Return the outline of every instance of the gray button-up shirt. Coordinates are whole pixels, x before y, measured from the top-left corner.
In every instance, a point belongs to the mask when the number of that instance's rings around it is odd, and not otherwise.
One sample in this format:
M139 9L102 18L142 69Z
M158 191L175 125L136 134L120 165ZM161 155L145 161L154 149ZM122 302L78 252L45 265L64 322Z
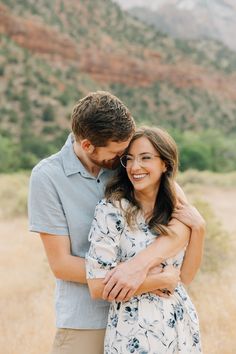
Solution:
M96 204L100 199L104 197L104 189L108 179L112 176L113 172L108 170L102 169L97 177L90 175L75 154L73 149L72 140L72 135L70 135L67 140L61 151L42 161L33 169L30 181L29 202L29 215L30 231L70 237L72 255L84 258L89 248L88 235L93 217ZM60 328L70 328L97 329L106 327L109 303L101 300L92 300L89 293L88 286L83 284L56 279L56 325Z

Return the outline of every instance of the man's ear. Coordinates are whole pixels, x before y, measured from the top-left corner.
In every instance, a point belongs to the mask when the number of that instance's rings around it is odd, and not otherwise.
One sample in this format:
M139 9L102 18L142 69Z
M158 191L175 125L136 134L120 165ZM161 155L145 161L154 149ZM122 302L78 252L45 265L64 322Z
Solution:
M87 139L83 139L81 142L81 146L84 151L90 154L92 154L94 151L95 150L95 146Z

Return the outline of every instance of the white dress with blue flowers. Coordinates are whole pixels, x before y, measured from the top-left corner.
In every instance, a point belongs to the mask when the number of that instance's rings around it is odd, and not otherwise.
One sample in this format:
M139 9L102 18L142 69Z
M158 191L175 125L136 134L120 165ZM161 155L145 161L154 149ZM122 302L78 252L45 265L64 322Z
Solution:
M139 296L135 296L126 302L119 302L113 301L110 306L104 348L104 354L123 354L127 353L150 354L182 354L201 353L198 318L194 307L183 285L179 285L175 290L174 294L167 298L162 298L152 293L143 294ZM107 271L116 266L119 262L128 260L150 244L157 236L150 231L141 214L138 217L138 226L136 230L131 230L125 221L122 210L103 199L96 207L95 215L90 232L89 239L91 243L90 249L86 257L87 275L88 278L104 278ZM174 264L177 268L181 266L184 255L184 250L175 257L166 261L166 264ZM127 203L124 199L122 202Z

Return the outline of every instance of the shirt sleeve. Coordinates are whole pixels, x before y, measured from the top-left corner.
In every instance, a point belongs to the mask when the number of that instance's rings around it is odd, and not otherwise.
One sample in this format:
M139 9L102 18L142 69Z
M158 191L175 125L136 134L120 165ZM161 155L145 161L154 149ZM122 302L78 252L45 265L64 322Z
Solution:
M67 223L61 200L60 199L53 179L50 174L45 171L41 168L35 168L32 172L30 180L28 203L29 225L29 230L35 232L42 233L46 233L56 235L68 236L69 232Z
M103 200L96 206L95 213L89 235L89 241L91 242L89 251L86 255L86 268L87 278L104 278L108 270L109 270L115 267L119 261L120 237L124 228L124 220L118 208L116 208L110 203Z

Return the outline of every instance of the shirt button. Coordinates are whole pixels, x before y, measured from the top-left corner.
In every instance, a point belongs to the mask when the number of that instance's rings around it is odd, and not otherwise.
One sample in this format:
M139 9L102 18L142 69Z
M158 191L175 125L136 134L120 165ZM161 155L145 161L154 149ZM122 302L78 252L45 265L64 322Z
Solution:
M97 179L97 183L100 183L100 179Z

